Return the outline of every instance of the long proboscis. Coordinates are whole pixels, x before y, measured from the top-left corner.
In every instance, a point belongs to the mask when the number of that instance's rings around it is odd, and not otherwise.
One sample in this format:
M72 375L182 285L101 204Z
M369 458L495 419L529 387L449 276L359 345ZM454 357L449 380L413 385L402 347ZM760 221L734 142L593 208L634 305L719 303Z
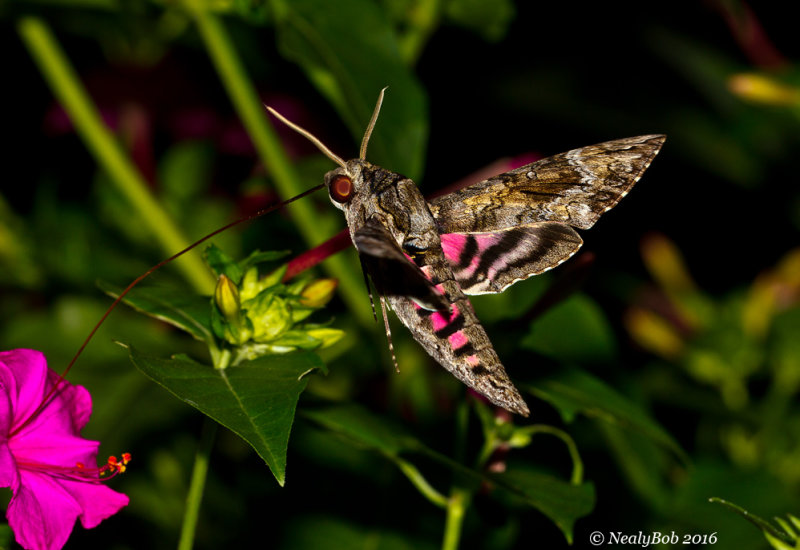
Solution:
M260 210L253 214L234 221L216 230L193 243L175 254L153 266L130 283L115 299L88 335L61 375L62 378L66 377L70 370L100 327L109 315L132 289L151 274L209 239L230 228L265 215L323 188L325 184L320 184L289 199Z

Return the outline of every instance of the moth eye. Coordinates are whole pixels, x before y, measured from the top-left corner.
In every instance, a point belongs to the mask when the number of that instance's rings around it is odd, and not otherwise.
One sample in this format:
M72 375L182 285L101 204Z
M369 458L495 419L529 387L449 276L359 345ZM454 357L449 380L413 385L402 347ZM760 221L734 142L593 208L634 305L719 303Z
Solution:
M352 180L348 177L344 175L337 175L331 182L329 188L329 194L334 201L341 203L345 203L350 201L353 195L354 188Z

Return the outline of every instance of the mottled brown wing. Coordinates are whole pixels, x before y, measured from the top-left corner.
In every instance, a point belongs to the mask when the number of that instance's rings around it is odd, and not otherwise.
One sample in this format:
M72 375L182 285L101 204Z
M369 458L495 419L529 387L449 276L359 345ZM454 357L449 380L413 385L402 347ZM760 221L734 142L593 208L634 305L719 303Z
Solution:
M393 239L391 234L376 217L372 217L354 235L354 244L380 295L387 297L401 296L410 298L421 307L430 310L448 310L450 303L422 272L404 253Z
M429 206L441 233L465 233L494 231L542 221L558 221L583 230L590 228L602 214L617 204L640 178L664 143L666 135L647 135L612 141L577 149L543 159L523 167L504 173L458 191L430 201Z

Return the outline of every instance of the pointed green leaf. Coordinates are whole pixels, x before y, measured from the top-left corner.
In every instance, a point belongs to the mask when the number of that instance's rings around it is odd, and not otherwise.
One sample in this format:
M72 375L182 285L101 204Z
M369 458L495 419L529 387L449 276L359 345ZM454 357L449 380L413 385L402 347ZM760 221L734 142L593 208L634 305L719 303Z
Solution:
M275 261L290 255L290 251L263 251L255 250L246 258L238 263L242 272L246 272L251 267L260 263Z
M449 21L469 29L481 35L488 41L498 41L504 37L515 14L515 9L512 0L496 0L492 2L487 2L480 0L452 0L446 3L445 14Z
M584 372L577 370L570 370L556 377L540 382L533 386L529 386L528 390L536 396L548 402L558 409L565 422L571 422L578 413L615 424L623 428L635 431L674 451L684 462L688 462L688 457L675 440L640 407L600 380Z
M786 532L782 531L774 526L766 520L758 516L738 505L718 497L710 497L709 502L720 504L738 514L743 518L750 522L763 531L765 535L771 536L780 541L789 545L794 545L799 542L790 535L791 531ZM780 518L776 518L778 521Z
M170 324L189 333L198 340L213 344L213 339L211 327L211 309L208 297L203 296L176 288L148 286L138 286L129 292L122 301L128 305L141 312ZM111 296L116 297L121 292L120 288L101 281L97 283L99 288Z
M380 116L369 144L368 160L412 178L418 178L422 172L427 134L425 97L421 86L401 58L391 26L377 4L370 0L351 0L347 2L331 2L327 0L274 0L279 47L286 57L298 63L318 89L334 106L352 133L356 144L360 143L381 88L389 86ZM336 152L346 159L357 157L357 146L351 150Z
M588 482L575 485L552 476L536 471L525 465L514 463L506 472L493 477L516 490L513 493L516 499L521 499L524 503L533 507L540 511L556 524L565 536L570 545L573 540L573 527L576 520L587 515L594 509L595 501L595 493L593 484Z
M361 407L351 405L349 406L329 407L322 410L303 411L304 416L323 426L371 448L379 451L389 456L395 456L401 452L421 449L425 446L403 428L386 419L370 413Z
M218 277L224 274L233 281L237 286L241 281L243 271L238 264L218 247L212 244L204 250L204 259L209 266Z
M463 483L479 487L481 483L487 483L507 497L538 509L554 522L562 531L568 540L572 540L572 527L575 520L588 514L594 508L594 487L589 483L574 485L551 476L515 466L503 475L488 475L467 467L432 449L411 435L402 427L387 419L374 414L358 406L350 405L325 408L321 410L303 411L304 416L321 425L344 436L348 440L359 446L377 451L400 465L397 456L401 453L420 453L454 470ZM410 459L404 456L407 463Z
M178 397L237 434L250 444L268 465L280 485L285 483L286 450L298 400L307 383L306 375L309 371L325 367L319 357L311 353L301 352L276 356L267 356L225 369L215 369L182 356L165 359L143 355L131 347L130 354L132 361L143 373Z
M532 323L529 334L521 340L521 346L560 360L578 362L582 363L613 360L616 354L616 343L613 332L604 314L597 304L585 295L577 294L570 297Z

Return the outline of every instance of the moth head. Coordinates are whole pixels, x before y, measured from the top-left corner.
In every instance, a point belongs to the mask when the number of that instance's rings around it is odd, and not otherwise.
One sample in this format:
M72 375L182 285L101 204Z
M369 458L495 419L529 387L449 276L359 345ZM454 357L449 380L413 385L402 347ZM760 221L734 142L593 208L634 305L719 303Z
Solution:
M337 168L325 174L324 182L332 202L339 209L344 210L359 193L363 184L362 169L366 163L360 159L353 159L345 163L343 167Z
M361 180L361 169L365 163L367 146L378 117L386 88L383 88L380 93L370 121L361 142L359 158L346 162L340 157L336 155L311 133L290 121L269 106L265 106L271 113L288 126L307 138L325 155L341 167L329 172L325 176L325 184L328 189L330 197L336 207L342 209L357 195Z

